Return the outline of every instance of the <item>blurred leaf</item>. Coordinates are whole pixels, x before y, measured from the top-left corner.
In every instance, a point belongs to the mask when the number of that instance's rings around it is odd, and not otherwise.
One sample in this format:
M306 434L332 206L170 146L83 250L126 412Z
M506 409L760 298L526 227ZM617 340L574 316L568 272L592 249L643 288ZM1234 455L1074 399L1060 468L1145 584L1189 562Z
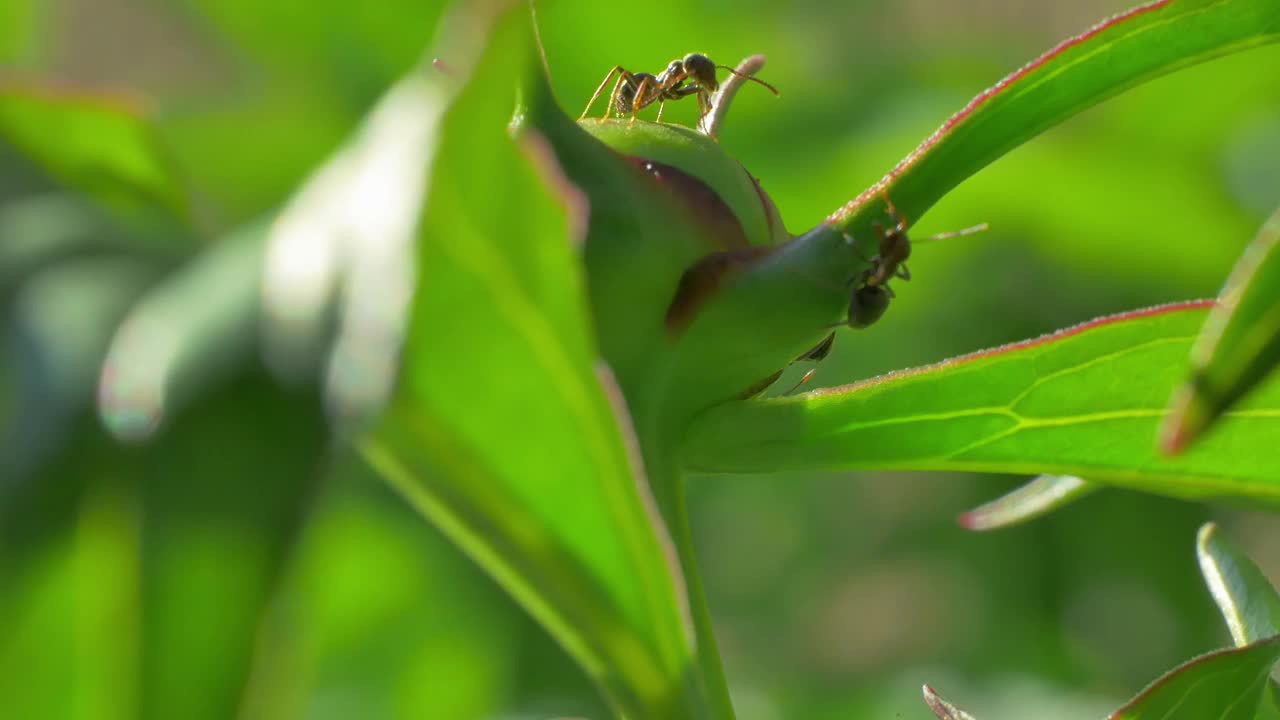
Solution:
M1226 429L1181 458L1171 459L1156 453L1150 441L1169 388L1176 382L1181 354L1185 353L1206 313L1206 302L1161 307L1097 320L1048 336L842 387L797 396L724 405L701 416L689 434L684 457L690 468L702 472L768 472L781 470L870 468L1076 474L1090 479L1178 497L1248 497L1274 505L1280 496L1280 457L1272 451L1276 418L1280 416L1280 385L1269 385L1224 418Z
M36 470L30 482L0 488L0 690L6 716L47 719L98 718L116 720L138 717L138 525L131 484L136 472L126 455L90 422L81 422L61 452Z
M265 3L248 0L184 0L179 4L183 18L206 21L202 34L215 38L229 61L223 70L231 82L225 93L167 107L163 124L183 167L200 169L193 181L226 222L239 223L273 211L346 137L385 89L422 60L422 50L439 31L439 17L447 3L438 0L381 2L373 4L287 0ZM492 2L454 3L481 7Z
M1265 224L1238 263L1226 285L1222 301L1210 313L1192 352L1190 377L1169 403L1171 414L1161 429L1161 443L1166 452L1178 453L1207 430L1225 410L1265 379L1280 360L1280 213L1279 209Z
M0 65L14 63L30 52L31 47L36 44L35 31L36 19L42 7L31 0L6 0L0 7Z
M1214 524L1208 523L1200 529L1197 539L1197 553L1202 573L1213 597L1223 615L1236 646L1242 646L1280 634L1280 597L1257 566L1242 552L1226 539Z
M327 429L315 397L287 393L268 382L260 371L249 371L215 393L206 393L147 449L138 475L143 519L141 527L143 718L224 718L237 716L257 649L257 637L325 458Z
M52 453L61 449L73 424L93 403L93 392L110 338L133 303L171 266L181 253L173 244L151 245L136 239L80 198L62 194L32 196L0 205L0 340L0 367L13 384L0 399L0 493L6 484L22 480Z
M915 220L954 187L1003 154L1075 114L1133 86L1188 65L1280 39L1280 0L1156 0L1115 16L1062 43L974 98L876 185L831 215L830 221L839 229L850 230L855 223L862 228L883 211L883 203L871 202L886 192L909 221Z
M598 378L583 289L569 228L571 222L536 172L555 173L545 149L531 130L518 151L507 135L512 98L504 81L528 71L527 19L517 14L500 26L466 89L446 114L419 237L418 282L399 386L389 408L363 447L372 464L522 603L587 671L618 711L634 717L680 717L706 705L691 669L692 659L678 572L665 549L660 523L652 512L613 403Z
M931 686L925 684L923 691L925 702L940 720L974 720L973 716L955 707L939 696Z
M982 531L1008 527L1032 520L1074 501L1096 490L1098 486L1074 476L1064 475L1042 475L993 501L984 504L959 516L959 524L969 530Z
M245 717L281 718L317 716L480 718L499 715L517 683L522 630L531 626L481 571L364 467L328 482L300 541L292 571L262 639L263 652L252 683L254 694L244 712Z
M53 453L63 450L74 421L91 407L102 360L118 322L159 275L159 268L139 257L106 255L70 258L33 273L15 287L11 302L0 307L0 361L15 381L11 397L0 402L0 493L24 479Z
M211 390L216 381L238 374L255 352L260 309L260 288L266 231L262 224L247 227L216 243L174 272L133 307L117 329L103 364L98 394L99 411L106 427L121 440L146 440L185 403Z
M365 105L392 80L407 71L417 62L446 3L441 0L413 2L390 2L365 5L354 3L314 3L303 0L279 0L270 4L245 0L184 0L229 39L239 54L247 54L274 73L317 87L328 93L344 95L357 106Z
M141 678L143 718L226 718L237 714L256 650L257 633L325 455L327 428L316 397L285 392L268 382L254 358L265 229L257 225L213 245L172 274L134 305L116 330L101 371L99 398L103 424L119 439L151 443L135 453L128 473L141 513ZM120 472L107 463L99 472Z
M190 206L184 183L151 125L139 109L125 99L55 88L10 83L0 83L0 137L33 159L59 181L86 194L107 207L133 217L168 212L182 224L189 223Z
M1280 657L1280 635L1242 647L1216 651L1192 660L1170 671L1154 682L1126 705L1111 715L1107 720L1203 720L1207 718L1222 720L1254 720L1263 699L1269 691L1268 678L1272 668Z
M256 648L256 638L271 593L324 456L325 430L313 399L283 394L251 373L205 397L149 447L128 450L104 436L82 412L79 432L31 481L6 492L0 506L0 608L4 611L0 636L0 689L7 709L22 717L223 718L235 716Z

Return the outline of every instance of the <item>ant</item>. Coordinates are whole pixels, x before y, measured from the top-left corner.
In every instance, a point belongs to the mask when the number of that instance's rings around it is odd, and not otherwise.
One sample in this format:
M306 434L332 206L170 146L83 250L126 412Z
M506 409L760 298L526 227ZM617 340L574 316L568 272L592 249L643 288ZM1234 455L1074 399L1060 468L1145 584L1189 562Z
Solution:
M834 328L845 326L855 329L864 329L875 323L883 316L895 294L887 283L895 277L909 282L911 274L905 263L910 256L912 247L906 232L907 222L887 195L883 196L892 225L887 227L877 222L871 225L879 236L878 254L870 259L863 257L871 266L849 280L848 285L852 286L846 321L829 327ZM821 362L831 351L834 338L834 332L816 346L799 357L797 361ZM941 233L925 238L930 241L962 236L986 230L988 225L983 223L964 229ZM790 394L808 381L817 371L813 367L786 394ZM844 232L844 240L856 250L855 238Z
M887 195L883 195L888 215L894 224L887 228L878 222L871 225L879 236L878 254L870 259L864 258L871 265L849 281L853 288L846 325L856 329L865 328L877 321L884 313L895 294L887 284L890 279L898 278L908 282L912 276L905 262L910 257L912 246L906 232L907 222ZM928 237L927 241L939 240L967 235L987 230L987 224L983 223L964 229L941 233ZM845 233L844 238L849 245L856 248L853 237Z
M607 119L615 109L620 115L631 114L633 123L639 110L656 102L660 105L656 121L660 122L666 101L679 99L693 95L697 97L699 108L699 119L711 110L711 93L719 89L716 70L721 68L764 86L778 96L778 91L772 85L751 76L741 74L728 66L716 64L703 53L691 53L670 62L669 66L656 76L648 73L633 73L616 64L597 88L579 119L585 118L605 87L616 74L618 78L614 85L603 119Z

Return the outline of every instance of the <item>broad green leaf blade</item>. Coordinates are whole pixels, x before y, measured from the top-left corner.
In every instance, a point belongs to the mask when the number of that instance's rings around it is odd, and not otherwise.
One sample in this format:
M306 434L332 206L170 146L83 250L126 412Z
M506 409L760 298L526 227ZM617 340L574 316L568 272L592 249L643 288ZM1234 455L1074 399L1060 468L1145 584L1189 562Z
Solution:
M84 193L105 206L133 218L167 213L181 224L189 222L190 207L185 184L156 132L134 101L123 98L8 82L0 84L0 140L12 144L62 183Z
M420 229L417 284L398 387L383 417L362 444L371 463L531 612L587 671L618 711L629 717L711 716L693 667L687 604L680 574L619 417L626 409L606 391L612 381L597 366L572 228L583 228L583 217L569 216L545 184L556 176L545 147L531 130L517 146L506 133L511 109L510 78L530 70L524 17L501 24L466 88L445 115Z
M1071 474L1102 482L1180 497L1250 497L1271 505L1280 501L1280 458L1272 447L1280 421L1280 384L1269 384L1223 418L1225 429L1185 456L1170 459L1158 453L1149 440L1164 414L1164 398L1178 379L1178 367L1210 305L1202 302L1167 306L1096 320L1049 336L882 377L849 386L790 397L728 404L704 414L693 426L683 454L690 470L713 472L766 472L797 469L906 469Z
M1196 658L1170 671L1154 682L1124 706L1109 716L1108 720L1254 720L1263 699L1269 691L1268 678L1272 668L1280 657L1280 635L1247 646L1217 651Z
M959 519L960 525L970 530L982 531L1010 527L1037 518L1093 492L1099 487L1078 477L1067 475L1043 475L1006 494L961 515Z
M929 685L923 685L923 695L926 703L939 720L975 720L973 716L956 707L945 700Z
M1190 378L1172 399L1170 417L1161 431L1162 446L1170 453L1179 452L1203 433L1226 409L1266 378L1280 360L1280 211L1276 211L1265 224L1238 263L1227 283L1223 298L1210 314L1192 351Z
M864 228L883 211L883 202L872 202L886 192L910 222L917 219L952 188L1010 150L1082 110L1138 84L1174 70L1221 55L1276 41L1280 36L1280 0L1156 0L1123 12L1068 40L999 81L950 118L879 183L831 215L829 222L842 229ZM1204 102L1210 102L1212 89L1206 88Z
M1207 523L1198 532L1196 548L1201 570L1215 602L1222 612L1235 644L1241 646L1280 634L1280 596L1255 564L1226 538L1213 523Z

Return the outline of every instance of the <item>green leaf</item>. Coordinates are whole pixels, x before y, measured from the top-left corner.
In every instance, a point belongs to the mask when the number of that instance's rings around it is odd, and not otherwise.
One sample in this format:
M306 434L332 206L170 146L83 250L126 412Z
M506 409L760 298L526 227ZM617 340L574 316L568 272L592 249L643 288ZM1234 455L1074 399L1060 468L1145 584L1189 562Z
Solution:
M1065 475L1043 475L1006 494L961 515L958 522L967 529L981 531L1010 527L1037 518L1093 492L1099 487L1075 476Z
M1268 679L1272 668L1280 658L1280 635L1242 647L1222 650L1206 654L1177 667L1159 678L1123 707L1109 716L1108 720L1254 720L1263 699L1269 691Z
M1184 456L1170 459L1155 452L1151 439L1165 411L1162 406L1177 378L1181 361L1209 304L1189 302L1100 319L1045 337L889 375L853 385L791 397L728 404L702 415L687 436L684 457L690 470L712 472L768 472L799 469L907 469L1072 474L1103 482L1179 497L1243 496L1274 504L1280 499L1280 456L1271 451L1280 412L1280 384L1269 384L1224 418L1224 429Z
M6 141L30 157L58 181L131 218L168 213L181 224L188 224L190 209L185 184L152 126L134 101L118 96L94 95L57 88L20 85L0 82L0 140Z
M103 425L119 440L148 443L143 448L91 469L124 484L139 512L140 648L142 718L220 718L234 716L241 704L256 652L256 638L325 457L328 429L315 396L287 392L269 382L255 358L265 228L256 225L220 241L164 279L133 305L115 332L102 365L98 397Z
M840 228L863 227L882 212L882 204L867 202L886 192L909 221L914 221L951 189L1011 149L1079 112L1140 83L1200 61L1280 40L1280 0L1155 0L1115 16L1062 43L996 83L955 114L874 187L831 215L830 222Z
M1280 596L1258 567L1220 532L1215 524L1207 523L1198 531L1196 548L1201 570L1213 598L1223 615L1235 645L1239 647L1280 634ZM1260 704L1257 717L1262 720L1273 720L1280 717L1280 691L1274 681L1270 681Z
M926 703L940 720L975 720L971 715L949 703L936 693L932 687L926 684L923 688L923 695Z
M1280 634L1280 597L1257 566L1225 537L1212 522L1203 526L1198 533L1196 549L1201 569L1214 600L1222 612L1235 644L1241 646Z
M0 483L0 636L0 693L7 716L51 719L89 717L118 720L138 717L139 664L138 659L138 625L139 549L136 506L130 483L136 475L124 452L89 422L80 422L79 432L63 440L67 449L36 470L27 483Z
M1265 379L1280 360L1280 259L1280 211L1276 211L1265 224L1240 260L1226 284L1222 301L1210 313L1192 352L1190 377L1171 402L1171 415L1161 432L1162 444L1168 452L1179 452L1203 433L1225 410Z
M503 82L531 71L525 17L501 23L465 90L444 117L419 233L417 284L399 384L384 415L361 445L372 464L516 598L579 662L618 711L628 717L712 716L699 677L693 670L691 631L679 571L620 418L625 411L595 356L575 241L585 218L565 212L560 199L545 187L558 173L539 134L528 130L518 146L506 134L512 102Z
M785 252L750 277L755 297L758 333L770 346L798 352L818 341L821 326L839 322L849 300L847 293L828 291L823 298L816 288L842 288L866 266L859 258L876 256L879 235L872 226L886 223L890 199L908 228L949 191L1008 151L1077 113L1128 88L1190 64L1275 41L1280 35L1280 0L1156 0L1116 16L1064 42L980 93L879 181L829 216L826 222L792 242ZM809 339L794 343L778 329L785 322L794 329L809 328ZM731 301L746 309L753 300L745 297ZM842 237L845 232L854 239L854 253ZM762 313L762 308L777 309L775 318Z

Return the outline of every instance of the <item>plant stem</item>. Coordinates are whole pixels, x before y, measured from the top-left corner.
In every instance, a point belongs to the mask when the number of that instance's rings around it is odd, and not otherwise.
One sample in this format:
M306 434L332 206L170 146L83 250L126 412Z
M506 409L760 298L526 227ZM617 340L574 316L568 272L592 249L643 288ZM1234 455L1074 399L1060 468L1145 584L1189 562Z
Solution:
M641 443L647 449L646 468L655 498L677 553L682 578L685 582L690 614L693 623L698 692L702 714L709 713L709 720L734 720L735 716L709 610L706 601L694 547L688 513L684 474L680 471L672 453L658 452L653 443Z

